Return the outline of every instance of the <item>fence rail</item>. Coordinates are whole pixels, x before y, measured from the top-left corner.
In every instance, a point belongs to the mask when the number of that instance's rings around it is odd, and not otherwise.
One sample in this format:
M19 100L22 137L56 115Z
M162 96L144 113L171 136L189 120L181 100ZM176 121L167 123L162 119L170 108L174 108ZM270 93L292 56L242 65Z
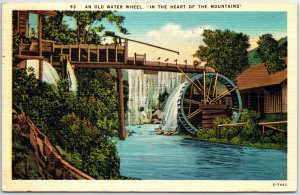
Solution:
M287 124L287 121L277 121L275 122L262 122L257 124L260 126L262 126L263 129L262 130L263 134L265 132L265 128L266 128L276 131L287 134L287 131L280 128L280 125L285 124ZM275 127L271 125L276 125Z
M234 123L226 124L222 124L215 126L217 127L216 130L216 135L217 139L220 139L220 133L221 127L235 127L244 126L248 124L247 122L243 122L239 123Z
M19 119L18 124L20 131L21 135L29 139L30 143L33 148L35 156L40 167L43 167L42 173L49 179L83 179L92 180L95 179L73 166L63 159L63 158L52 145L50 141L46 135L40 131L30 119L22 112L17 114Z

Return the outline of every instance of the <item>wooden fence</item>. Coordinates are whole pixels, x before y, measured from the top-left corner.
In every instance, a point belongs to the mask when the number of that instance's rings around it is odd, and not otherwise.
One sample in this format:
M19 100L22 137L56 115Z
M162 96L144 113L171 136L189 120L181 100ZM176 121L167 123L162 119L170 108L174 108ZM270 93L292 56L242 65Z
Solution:
M282 127L279 125L286 124L287 124L287 121L278 121L276 122L262 122L257 124L261 126L262 126L262 132L264 133L266 128L276 131L286 134L287 134L287 131L280 128ZM276 126L273 126L274 125Z
M65 161L62 157L51 144L47 136L41 132L29 118L23 113L18 114L18 124L20 131L21 135L29 139L31 146L33 147L37 165L41 168L42 173L45 177L45 179L80 179L93 180L93 178Z

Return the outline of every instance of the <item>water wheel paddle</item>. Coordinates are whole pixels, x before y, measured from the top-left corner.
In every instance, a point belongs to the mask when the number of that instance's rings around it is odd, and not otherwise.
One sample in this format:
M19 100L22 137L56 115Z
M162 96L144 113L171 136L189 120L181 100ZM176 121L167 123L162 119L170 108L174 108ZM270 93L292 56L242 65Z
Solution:
M218 73L207 73L205 74L199 74L193 77L182 87L181 92L178 99L178 121L181 126L186 130L192 134L196 134L199 128L213 127L214 126L213 122L215 118L220 117L222 118L227 117L231 118L233 123L237 122L240 116L242 105L241 97L239 91L233 82L228 78Z

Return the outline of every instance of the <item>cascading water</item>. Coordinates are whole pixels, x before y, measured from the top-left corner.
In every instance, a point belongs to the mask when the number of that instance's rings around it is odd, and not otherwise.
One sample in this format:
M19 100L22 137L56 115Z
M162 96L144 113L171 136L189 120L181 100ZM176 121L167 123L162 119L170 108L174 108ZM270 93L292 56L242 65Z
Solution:
M166 104L163 111L163 117L160 124L159 128L164 131L176 131L178 126L177 116L178 112L178 100L181 93L181 91L186 84L188 82L184 82L175 88L171 95L169 96Z
M60 78L56 70L51 64L46 61L43 61L43 82L45 82L57 86L57 82L61 79ZM66 70L67 74L67 78L69 86L69 90L74 92L75 94L77 91L77 79L75 75L74 71L69 61L67 64ZM30 67L34 69L36 78L39 79L39 60L32 59L30 59L26 61L26 68L30 68Z
M128 83L129 87L128 96L128 106L126 115L128 125L133 125L146 123L150 123L151 118L152 116L152 112L156 109L158 109L159 103L158 97L165 92L171 94L174 89L182 82L183 78L182 74L178 73L164 72L159 72L156 74L148 74L141 70L128 70Z
M53 66L46 61L43 61L43 82L45 82L57 86L57 81L60 80L59 76L57 72L53 67ZM37 79L39 79L39 60L33 60L30 59L26 61L26 68L30 68L30 67L34 69L35 73Z
M76 78L74 70L72 66L68 60L66 69L67 71L67 78L69 86L69 90L74 92L75 93L77 92L77 88L78 86L77 82L77 78Z

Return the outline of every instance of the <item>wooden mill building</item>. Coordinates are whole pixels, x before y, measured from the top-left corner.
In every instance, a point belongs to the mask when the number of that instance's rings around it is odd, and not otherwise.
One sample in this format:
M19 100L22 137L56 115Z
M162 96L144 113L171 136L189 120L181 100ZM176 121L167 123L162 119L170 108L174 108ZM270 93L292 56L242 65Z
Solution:
M264 63L251 66L243 72L237 77L237 83L242 97L243 107L250 110L254 110L262 114L279 113L287 113L287 66L281 71L277 72L274 74L268 72ZM287 58L284 58L285 63L287 64Z

